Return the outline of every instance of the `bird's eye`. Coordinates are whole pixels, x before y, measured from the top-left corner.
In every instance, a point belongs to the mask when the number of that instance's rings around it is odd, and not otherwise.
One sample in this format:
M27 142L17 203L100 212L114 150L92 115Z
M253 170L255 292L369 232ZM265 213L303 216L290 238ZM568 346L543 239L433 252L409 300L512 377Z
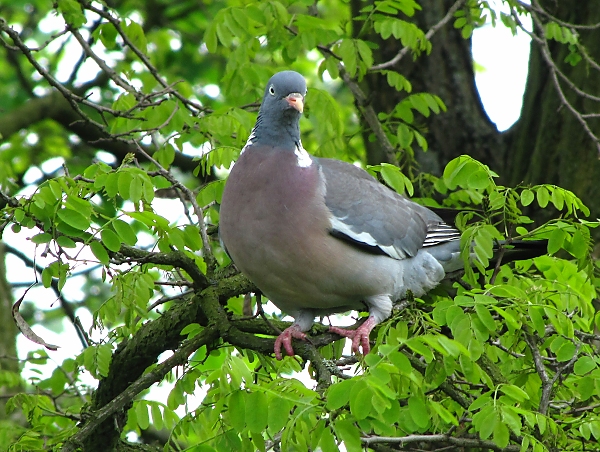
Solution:
M273 86L270 86L269 88L269 92L271 95L275 95L275 90Z

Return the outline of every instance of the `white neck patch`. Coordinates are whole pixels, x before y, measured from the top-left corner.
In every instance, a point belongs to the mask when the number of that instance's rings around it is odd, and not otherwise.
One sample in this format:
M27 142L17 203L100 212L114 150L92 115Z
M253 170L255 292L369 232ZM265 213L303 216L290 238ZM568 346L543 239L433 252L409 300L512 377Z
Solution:
M309 167L312 165L313 161L311 157L308 153L303 147L301 142L300 141L294 152L297 157L297 163L299 167Z
M241 153L243 153L246 149L247 147L252 145L253 144L252 141L255 137L255 129L253 128L249 137L248 138L246 143L244 147L242 148Z

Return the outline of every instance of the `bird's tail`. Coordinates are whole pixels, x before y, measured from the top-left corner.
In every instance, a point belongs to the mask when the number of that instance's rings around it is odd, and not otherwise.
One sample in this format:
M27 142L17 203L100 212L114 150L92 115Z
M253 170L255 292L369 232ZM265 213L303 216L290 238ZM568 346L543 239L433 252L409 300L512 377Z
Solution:
M547 240L504 240L499 242L494 246L493 255L489 262L488 269L495 268L499 262L502 264L514 261L528 259L540 256L547 253ZM434 256L443 267L447 275L458 271L464 270L464 262L460 254L460 240L454 240L431 247L427 248L427 251ZM475 253L471 252L471 259L475 259Z
M494 256L490 261L490 268L494 268L500 260L502 264L514 261L534 258L546 254L547 250L548 240L542 239L537 240L502 240L494 250Z

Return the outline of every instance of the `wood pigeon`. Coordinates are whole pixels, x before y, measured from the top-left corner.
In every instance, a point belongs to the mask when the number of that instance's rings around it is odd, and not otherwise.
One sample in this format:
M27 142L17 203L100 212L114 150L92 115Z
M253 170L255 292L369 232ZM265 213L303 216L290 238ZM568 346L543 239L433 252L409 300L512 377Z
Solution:
M372 329L391 315L393 302L405 297L409 291L418 298L438 285L447 273L463 268L459 245L460 232L446 223L433 211L398 194L380 183L365 171L347 162L310 156L301 144L299 120L303 111L306 83L301 75L292 71L283 71L274 75L268 82L255 126L228 178L220 207L220 235L223 245L237 267L281 310L294 317L295 322L276 338L274 350L277 358L282 359L282 346L288 356L293 356L292 338L304 340L316 317L353 310L369 310L368 319L353 331L331 326L331 332L352 338L352 350L357 354L361 346L364 354L370 351L369 336Z

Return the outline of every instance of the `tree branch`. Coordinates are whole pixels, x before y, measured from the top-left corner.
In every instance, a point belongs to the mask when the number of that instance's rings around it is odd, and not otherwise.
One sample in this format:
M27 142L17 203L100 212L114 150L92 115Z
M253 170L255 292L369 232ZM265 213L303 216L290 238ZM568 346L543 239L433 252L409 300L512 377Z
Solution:
M430 40L435 34L439 30L447 24L451 20L458 9L462 7L466 0L457 0L449 9L445 16L438 22L429 29L425 35L425 39ZM368 71L376 71L386 69L391 67L398 63L411 49L406 45L405 47L401 48L397 55L388 61L371 67Z
M377 116L377 114L372 106L368 101L367 97L355 80L351 78L341 63L339 65L340 75L350 90L356 102L357 107L384 150L385 156L389 163L397 163L396 150L392 145L384 131L383 127Z
M517 452L521 450L521 447L517 445L509 445L505 447L500 447L492 441L485 441L475 438L469 438L455 437L443 434L436 435L410 435L402 437L386 437L380 436L364 437L360 438L362 443L368 445L385 443L392 444L397 444L401 445L420 442L427 443L443 443L458 447L468 447L466 448L476 447L489 449L500 452Z

